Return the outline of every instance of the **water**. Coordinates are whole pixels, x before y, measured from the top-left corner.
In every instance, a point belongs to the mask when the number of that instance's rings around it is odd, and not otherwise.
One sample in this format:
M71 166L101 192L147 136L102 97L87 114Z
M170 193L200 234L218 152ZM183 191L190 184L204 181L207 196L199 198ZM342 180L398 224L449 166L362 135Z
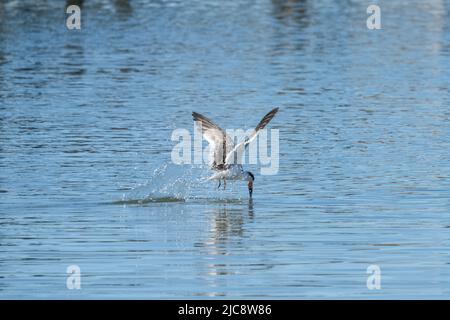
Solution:
M366 29L366 1L170 1L88 1L82 7L82 31L67 31L63 1L43 1L38 5L31 1L1 1L0 11L0 298L290 298L450 298L450 155L449 69L450 64L449 1L374 1L382 8L382 30ZM269 127L280 129L280 162L277 176L261 176L258 165L249 166L256 176L253 202L248 200L245 183L234 183L225 191L215 191L215 185L201 182L206 170L193 166L175 166L170 160L172 129L185 128L192 131L191 110L204 113L226 128L251 128L275 105L281 110ZM381 270L381 290L369 290L366 285L368 265L378 265ZM68 265L78 265L81 270L81 290L66 289Z

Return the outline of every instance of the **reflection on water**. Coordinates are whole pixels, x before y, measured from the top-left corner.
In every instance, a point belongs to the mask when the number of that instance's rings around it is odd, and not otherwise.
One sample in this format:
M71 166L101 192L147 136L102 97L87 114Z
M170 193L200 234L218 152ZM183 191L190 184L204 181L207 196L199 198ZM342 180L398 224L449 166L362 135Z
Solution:
M209 286L218 290L205 293L200 293L199 296L214 296L218 297L227 295L222 291L226 281L224 278L238 274L236 271L236 263L243 264L243 260L234 260L232 257L245 248L245 230L249 228L248 224L253 222L254 217L253 200L249 198L247 209L243 205L230 205L225 203L214 208L211 212L207 212L210 216L210 228L208 236L204 243L198 246L203 248L204 253L207 257L211 255L213 260L207 264L206 276L209 280ZM220 256L225 258L216 258Z
M212 215L213 221L210 232L211 236L206 244L213 247L214 251L214 254L227 254L225 246L230 238L235 239L244 236L244 222L249 219L251 220L254 218L253 201L251 198L248 204L248 210L245 217L241 208L228 208L227 204L223 204L223 206L215 209Z
M80 7L81 8L82 8L84 1L85 0L66 0L66 7L70 6L71 5L76 5Z
M115 4L116 11L118 14L120 18L127 18L131 16L132 14L133 9L129 1L130 0L115 0L114 4Z
M366 1L336 2L326 0L218 1L49 1L0 1L0 282L0 298L185 298L206 297L247 298L449 298L449 245L450 173L449 52L448 1L378 1L383 10L382 30L372 31L366 28ZM170 166L171 134L175 128L192 128L191 111L208 114L227 128L250 128L264 111L275 105L282 109L270 126L280 129L280 171L276 176L256 176L254 199L249 201L245 184L237 182L220 191L213 185L199 182L203 171L198 168ZM82 30L67 31L63 4L82 4ZM66 290L66 267L72 264L81 266L82 291ZM382 291L367 290L366 269L371 263L381 266ZM246 169L259 173L257 165Z
M308 6L311 5L308 0L272 0L273 8L273 15L278 19L282 21L284 20L291 19L297 23L300 28L308 27L309 21L308 10Z

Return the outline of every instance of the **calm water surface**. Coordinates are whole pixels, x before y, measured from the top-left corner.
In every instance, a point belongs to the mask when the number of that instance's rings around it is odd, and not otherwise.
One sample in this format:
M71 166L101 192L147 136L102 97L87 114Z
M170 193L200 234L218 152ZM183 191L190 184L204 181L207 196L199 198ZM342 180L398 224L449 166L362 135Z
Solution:
M82 31L66 30L64 1L5 1L0 2L0 298L293 298L450 298L450 73L450 1L376 1L382 7L382 30L366 29L367 1L266 1L88 1L82 8ZM203 169L171 164L171 132L177 128L193 129L190 113L195 109L229 128L250 128L274 105L282 108L270 126L280 130L280 162L277 176L261 176L258 166L249 166L256 175L254 199L249 203L245 183L236 183L224 192L214 190L215 184L200 183ZM66 289L66 267L76 264L81 268L81 290ZM366 285L368 265L381 267L381 290L368 290Z

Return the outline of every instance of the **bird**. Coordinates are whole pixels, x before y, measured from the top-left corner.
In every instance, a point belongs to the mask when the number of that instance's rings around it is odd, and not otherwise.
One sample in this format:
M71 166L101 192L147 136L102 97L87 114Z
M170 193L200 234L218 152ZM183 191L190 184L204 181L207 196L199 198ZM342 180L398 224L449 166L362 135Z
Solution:
M209 144L210 152L209 156L210 168L215 173L206 180L219 180L218 190L220 188L222 179L224 183L223 189L225 190L227 180L242 180L247 182L249 197L252 198L253 190L253 184L255 177L253 173L244 170L242 164L237 159L242 157L244 151L248 146L266 126L278 112L279 108L276 107L266 114L251 133L241 142L235 145L232 138L220 127L211 120L200 113L192 112L193 119L198 128L200 128L202 135Z

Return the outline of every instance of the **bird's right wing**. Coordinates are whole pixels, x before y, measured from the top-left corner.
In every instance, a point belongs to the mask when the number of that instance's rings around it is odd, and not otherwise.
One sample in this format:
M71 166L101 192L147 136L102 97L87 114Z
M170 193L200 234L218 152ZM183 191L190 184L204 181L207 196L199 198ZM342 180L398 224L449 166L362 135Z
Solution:
M231 138L227 135L225 131L209 119L206 117L194 111L192 114L194 121L201 130L203 137L208 141L210 150L209 161L210 165L214 168L222 168L225 163L226 155L228 151L234 149L234 144Z
M258 124L250 135L242 142L236 145L227 155L225 159L225 164L231 164L240 163L244 151L247 146L256 138L259 133L272 119L276 114L279 109L278 107L273 109L264 116Z

